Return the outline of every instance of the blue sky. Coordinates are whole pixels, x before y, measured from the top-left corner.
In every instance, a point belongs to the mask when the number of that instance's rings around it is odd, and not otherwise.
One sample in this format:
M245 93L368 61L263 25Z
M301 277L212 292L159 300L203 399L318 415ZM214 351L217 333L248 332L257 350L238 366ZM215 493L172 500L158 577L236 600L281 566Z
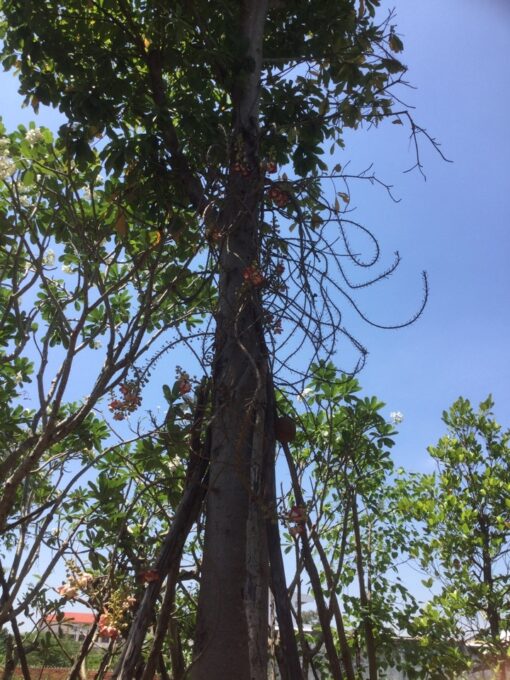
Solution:
M443 430L440 415L460 394L478 403L491 391L496 399L496 413L502 423L509 425L510 367L508 356L510 269L508 262L510 199L507 174L510 142L507 126L510 95L510 70L506 67L510 37L510 5L504 0L437 0L385 3L385 7L396 6L396 26L406 45L402 60L409 66L408 79L416 88L400 93L408 104L415 106L414 119L441 142L443 151L454 163L444 163L424 139L421 150L427 181L417 172L402 174L415 161L406 128L387 124L378 129L349 133L347 148L339 161L351 160L351 170L361 170L372 163L379 178L392 185L401 203L392 203L381 189L364 185L352 188L357 219L373 229L383 247L383 266L390 262L396 249L404 259L398 274L358 298L363 309L378 323L405 321L419 305L422 290L420 272L426 269L430 279L430 300L422 318L411 327L394 332L372 329L347 311L348 328L370 351L367 367L359 377L365 392L377 395L387 403L387 412L398 410L405 413L395 453L397 463L415 469L429 469L425 446L435 443ZM2 97L1 112L8 129L34 118L30 109L21 110L15 82L10 74L0 74ZM37 123L54 128L58 123L54 112L42 110Z
M359 168L372 162L382 179L391 184L402 201L396 205L387 200L381 191L367 190L358 201L360 219L375 229L389 258L398 248L404 263L392 281L366 293L366 307L377 322L405 319L420 299L419 271L428 270L431 299L421 319L410 328L393 332L377 331L358 325L358 334L370 351L367 369L359 376L363 387L388 402L388 410L401 410L405 417L395 451L396 462L418 469L427 469L426 446L435 443L442 432L441 413L461 394L477 404L491 391L496 401L496 416L509 427L510 367L508 350L510 277L509 252L510 187L508 183L510 74L507 64L510 41L510 4L503 1L429 0L425 2L396 2L396 26L406 45L402 60L409 66L408 79L417 89L402 93L406 102L415 106L414 119L442 143L442 150L454 163L444 163L426 143L421 144L427 182L417 173L401 174L412 162L412 151L402 127L392 125L352 136L350 155Z

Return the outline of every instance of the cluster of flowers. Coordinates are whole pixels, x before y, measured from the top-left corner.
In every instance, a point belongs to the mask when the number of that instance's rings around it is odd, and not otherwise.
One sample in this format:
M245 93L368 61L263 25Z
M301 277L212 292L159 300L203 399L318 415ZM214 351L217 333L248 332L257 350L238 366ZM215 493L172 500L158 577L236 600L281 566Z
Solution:
M245 282L253 287L258 288L268 285L268 280L264 274L260 270L257 264L254 262L243 270L242 275ZM274 272L275 276L279 277L285 272L285 265L281 262L275 265ZM287 288L285 284L278 280L273 282L275 292L276 291L283 291ZM267 318L271 324L272 323L272 319Z
M275 318L274 315L269 313L265 317L266 322L269 328L277 335L283 332L282 322L280 318Z
M290 200L290 195L287 191L283 190L276 185L273 185L268 192L268 198L275 203L278 208L284 208L289 204Z
M103 606L103 610L99 617L98 624L99 635L112 639L116 639L127 624L128 613L137 603L137 598L129 593L124 586L112 591L107 606ZM78 570L74 561L68 561L67 566L69 574L66 583L56 589L59 594L68 600L76 598L80 591L91 600L95 600L98 596L97 587L97 581L93 575L87 572Z
M40 260L40 264L44 267L54 267L56 258L55 252L51 249L46 249L41 259ZM23 276L25 276L30 272L32 272L36 270L35 264L30 260L26 260L24 263Z
M248 283L254 287L261 287L266 283L266 279L262 273L261 273L256 264L253 264L246 267L243 271L243 277L244 281Z
M252 171L252 167L245 161L237 161L232 164L232 170L237 173L239 173L244 177L248 177ZM270 160L270 161L263 162L260 164L261 170L266 172L269 174L273 174L277 172L277 165L274 161Z
M314 394L314 390L310 387L306 387L298 394L296 398L299 402L307 400L310 395Z
M42 132L39 127L35 127L28 130L25 136L25 140L32 146L39 142L44 140Z
M219 242L223 237L223 231L219 227L215 226L207 229L206 233L206 237L210 244L215 244Z
M112 639L116 639L120 634L120 628L114 625L114 620L112 615L107 612L103 612L100 616L98 624L98 630L100 635Z
M234 162L232 166L232 170L235 172L240 174L244 177L248 177L251 173L252 172L252 168L248 163L244 162Z
M42 264L43 266L52 267L55 265L55 252L51 249L47 249L42 259Z
M177 368L178 374L177 381L178 391L180 396L183 396L189 393L192 389L192 385L189 374L178 367Z
M248 177L251 173L253 169L249 163L249 160L246 154L243 140L240 135L235 142L234 148L235 150L235 159L232 165L232 171L240 174L244 177Z
M288 514L287 519L289 523L292 523L289 528L289 532L292 537L296 538L300 535L304 535L306 532L306 522L308 517L306 508L303 506L294 505Z
M113 639L118 638L123 629L127 627L127 621L129 613L137 603L136 597L126 594L125 588L119 588L111 593L107 606L104 606L98 622L98 631L101 636Z
M138 573L137 577L140 582L145 583L151 583L160 580L159 572L155 569L148 569L139 573Z
M141 405L140 386L135 381L130 381L120 385L119 389L121 393L121 398L112 398L108 406L113 413L113 418L116 420L124 420L128 414L133 412Z
M6 137L2 137L0 140L0 180L4 180L13 175L16 170L16 164L10 156L9 150L10 140ZM32 146L39 142L44 140L43 134L40 128L36 127L28 130L25 135L25 140ZM26 201L26 197L23 197L22 206L24 201Z
M86 572L74 573L69 576L66 583L56 589L59 595L69 600L73 599L78 595L79 591L87 591L93 581L93 575Z
M3 180L11 176L16 170L16 166L14 162L9 155L9 148L10 140L4 137L5 138L0 138L0 180Z
M288 286L281 280L277 280L274 284L273 290L278 293L283 293L288 290ZM285 267L283 263L278 263L275 268L275 274L277 277L281 277L285 270Z
M96 188L101 186L104 182L104 178L99 174L95 179L95 181L82 187L82 196L88 201L92 200L93 193Z
M134 596L128 596L120 603L120 607L112 602L113 606L111 611L105 608L98 621L98 631L100 635L111 639L115 639L119 637L121 630L125 627L125 623L124 619L127 612L135 606L137 601Z
M30 190L28 187L22 186L18 186L17 189L19 205L22 207L27 208L31 205L31 202L29 194Z

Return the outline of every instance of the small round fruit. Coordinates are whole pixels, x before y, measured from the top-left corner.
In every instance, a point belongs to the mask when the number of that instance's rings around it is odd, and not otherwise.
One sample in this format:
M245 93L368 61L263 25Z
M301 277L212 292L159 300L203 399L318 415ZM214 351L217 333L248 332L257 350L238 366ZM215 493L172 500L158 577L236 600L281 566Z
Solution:
M283 416L276 419L275 427L275 431L276 439L281 443L289 443L295 440L296 434L296 425L294 420L288 416Z

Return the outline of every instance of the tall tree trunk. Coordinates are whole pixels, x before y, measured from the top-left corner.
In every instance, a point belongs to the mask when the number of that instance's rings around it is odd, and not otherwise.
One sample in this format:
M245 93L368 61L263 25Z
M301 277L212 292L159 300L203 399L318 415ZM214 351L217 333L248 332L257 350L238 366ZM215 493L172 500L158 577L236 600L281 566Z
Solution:
M172 619L175 597L175 589L179 571L179 563L175 562L172 566L167 578L165 593L161 607L161 611L158 619L151 650L149 654L141 680L152 680L161 657L164 640L168 630L171 617ZM173 668L175 680L179 677Z
M170 572L172 568L180 563L183 548L192 526L198 517L205 494L204 486L208 478L207 474L208 462L206 453L209 449L209 437L207 437L204 454L195 468L187 484L183 497L176 510L173 523L164 541L155 567L161 579L149 584L137 612L113 676L119 680L133 680L136 669L140 666L142 647L146 633L152 621L154 613L154 608L163 580Z
M490 528L483 511L480 511L478 519L480 532L482 536L483 581L488 590L487 600L486 613L489 624L490 634L492 642L497 649L501 644L501 624L499 607L497 603L498 599L494 592L493 561L491 555L491 545ZM498 670L498 680L506 680L506 668L505 657L499 653L498 658L499 663Z
M185 676L185 663L183 654L182 645L178 622L174 616L171 616L169 623L169 651L171 662L172 676L173 680L182 680Z
M330 594L330 612L332 611L334 615L339 639L343 666L347 680L355 680L355 675L351 651L349 645L339 602L335 590L335 579L325 551L317 534L313 531L312 538L322 564ZM344 537L345 535L345 522L344 524Z
M334 641L330 624L330 618L323 591L318 570L314 560L308 535L306 533L301 536L302 542L302 551L305 568L308 574L314 595L317 608L317 612L321 626L327 657L329 667L330 675L333 680L342 680L342 673L340 663ZM306 506L302 493L295 465L290 452L289 446L285 443L283 447L292 483L293 490L296 502L300 506ZM308 518L307 525L309 530L313 529Z
M267 537L270 566L270 572L271 588L274 599L278 624L279 640L277 660L279 667L280 676L282 680L303 680L303 676L296 637L293 624L290 598L286 582L284 564L282 555L276 503L275 452L275 442L273 437L273 441L268 442L266 495L267 513ZM274 431L275 423L275 410L274 389L272 383L268 387L268 431Z
M355 540L356 560L358 577L360 601L363 613L362 615L365 637L367 658L368 662L369 680L377 680L378 676L377 663L376 647L373 626L370 614L370 603L365 584L365 579L363 555L356 494L352 493L352 509L353 525Z
M14 640L12 635L8 635L5 639L4 660L4 668L1 680L12 680L14 673L16 665L16 661L14 653Z
M81 680L87 677L86 666L86 659L89 652L92 647L98 622L94 621L85 638L79 653L75 659L72 667L66 680Z
M21 633L12 606L9 606L9 621L12 628L14 640L16 644L16 654L13 653L12 646L12 639L7 638L6 649L6 660L5 673L8 678L8 666L14 666L13 673L17 664L15 659L18 658L24 680L30 680L31 678L25 647ZM5 578L3 568L0 567L0 585L2 590L0 596L0 605L8 602L11 598L9 591L9 585Z
M489 624L492 639L496 644L500 644L500 617L498 608L495 602L497 599L494 594L494 587L493 568L490 547L490 532L488 524L483 512L479 512L479 526L482 539L483 582L487 588L488 592L486 613Z
M259 285L243 279L243 273L258 260L260 236L260 206L263 187L258 152L259 135L258 108L263 32L267 4L266 0L246 0L240 4L240 32L247 45L243 69L250 68L237 75L238 84L232 93L233 110L232 165L239 160L234 154L242 152L242 162L251 169L248 178L232 171L220 220L224 233L220 254L219 302L216 323L215 353L213 365L213 410L210 482L207 500L204 552L198 608L194 663L190 673L193 680L223 680L230 677L239 680L267 679L268 602L268 564L264 505L265 429L267 405L266 388L269 375L267 351L264 343Z

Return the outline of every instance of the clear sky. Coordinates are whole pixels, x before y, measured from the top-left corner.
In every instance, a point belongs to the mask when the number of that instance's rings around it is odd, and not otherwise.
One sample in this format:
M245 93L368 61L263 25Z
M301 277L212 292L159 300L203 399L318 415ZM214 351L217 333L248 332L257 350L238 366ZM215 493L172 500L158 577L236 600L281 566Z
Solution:
M397 0L384 6L397 8L395 23L405 45L403 60L409 67L407 78L416 88L400 92L407 103L415 106L414 119L441 142L443 151L454 163L444 163L424 139L421 150L427 182L416 172L402 174L415 161L407 132L402 126L387 124L376 130L350 133L343 161L350 160L352 170L360 170L373 163L379 178L394 186L394 193L403 200L395 205L382 190L364 185L353 189L356 218L374 230L383 248L383 264L389 264L396 249L404 259L400 270L391 280L363 293L357 300L374 321L385 323L403 321L416 310L422 294L420 272L426 269L430 280L430 301L420 321L401 331L382 331L371 328L347 312L348 327L370 351L367 367L359 377L365 391L380 397L387 403L387 411L400 410L405 416L395 453L397 463L416 469L428 469L426 446L436 442L442 431L440 414L460 394L478 403L491 391L496 399L496 413L502 423L510 426L510 364L508 356L510 269L508 262L509 249L510 187L508 182L510 85L510 70L507 65L510 36L510 3L504 0L430 0L424 2ZM15 82L10 74L0 74L1 101L0 110L8 129L34 118L30 109L21 110ZM41 111L37 122L55 128L58 122L55 112ZM335 358L342 365L342 355Z
M421 319L410 328L391 332L370 330L359 323L358 334L371 353L366 368L359 377L363 387L388 402L388 410L401 410L405 417L395 452L398 464L427 470L426 446L435 442L442 432L441 413L461 394L477 404L491 391L496 401L496 415L505 426L510 426L510 363L509 359L510 285L509 247L510 193L508 162L510 155L509 115L510 103L510 70L507 63L510 44L510 3L505 0L428 0L424 2L397 0L385 5L397 8L396 26L406 45L402 60L410 67L406 78L417 88L403 93L405 101L415 106L414 119L442 143L442 150L454 163L444 163L424 141L422 148L427 182L417 172L401 174L412 162L412 151L402 127L394 125L352 136L350 155L359 168L372 162L382 179L393 185L402 201L395 206L380 192L366 189L358 202L360 220L375 228L389 260L394 250L399 250L403 259L401 272L375 290L367 291L365 307L378 322L404 319L421 298L420 270L429 272L430 301Z

